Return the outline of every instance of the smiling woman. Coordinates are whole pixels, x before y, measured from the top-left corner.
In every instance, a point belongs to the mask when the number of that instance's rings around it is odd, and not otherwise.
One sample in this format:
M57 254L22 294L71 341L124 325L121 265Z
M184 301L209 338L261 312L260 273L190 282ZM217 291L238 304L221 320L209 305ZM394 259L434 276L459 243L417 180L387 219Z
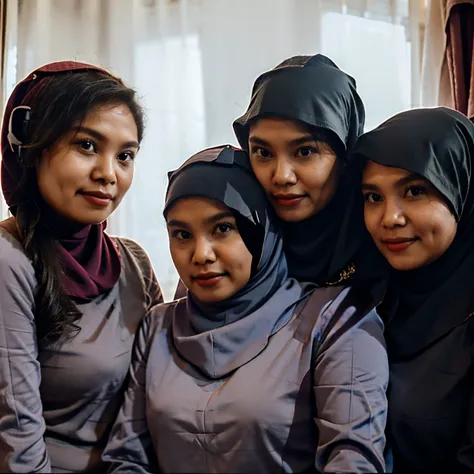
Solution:
M183 283L200 301L215 302L224 300L236 293L249 281L252 263L252 256L240 236L235 216L227 207L217 201L205 198L189 198L180 200L167 212L167 222L170 238L170 251L175 265Z
M318 213L327 206L336 191L342 167L341 167L334 150L342 147L330 146L327 138L323 138L323 133L297 121L274 118L261 118L250 127L249 140L249 149L253 170L258 180L266 190L272 202L279 217L285 221L303 221Z
M100 458L122 394L122 384L129 367L130 354L136 329L150 306L163 299L146 253L136 244L126 239L112 238L105 233L106 220L120 203L132 184L135 157L143 136L143 113L133 91L108 72L91 65L73 62L47 64L34 71L16 86L7 104L2 129L2 191L13 216L0 224L0 472L101 472L106 470Z
M387 293L379 309L384 318L390 368L389 407L388 429L394 456L394 472L474 472L474 466L474 405L472 376L474 369L474 248L473 243L474 221L474 125L462 113L447 108L413 109L396 115L359 139L353 158L361 163L362 170L362 192L365 198L364 209L366 225L377 246L392 268Z
M348 280L366 281L376 279L381 283L379 288L369 285L378 294L383 294L383 274L373 274L372 269L381 267L371 263L377 256L363 226L363 219L356 202L361 197L357 194L349 159L352 149L363 130L365 119L365 110L354 79L343 71L328 57L319 54L314 56L298 56L289 58L271 70L260 75L254 83L250 103L245 114L235 120L233 127L240 145L249 152L253 172L268 196L283 226L285 251L291 276L303 281L310 281L322 286L330 286Z
M370 160L364 169L362 185L365 201L365 223L376 245L392 267L398 270L412 270L428 264L438 259L453 242L457 228L456 220L446 199L428 180L419 175L403 169L388 167Z
M340 287L323 289L300 283L288 276L281 237L272 207L254 176L246 152L229 146L208 149L194 155L177 170L170 173L164 213L168 228L171 252L180 277L189 289L184 297L158 306L151 311L140 329L134 351L127 392L103 457L112 464L110 473L206 473L213 472L269 474L282 471L289 472L386 472L383 454L385 438L387 366L381 322L366 294Z
M104 221L115 209L131 186L134 168L133 161L139 146L137 136L138 132L134 117L127 105L106 104L98 106L90 111L85 118L49 148L45 149L38 166L37 175L38 188L43 199L63 217L85 224L95 224Z

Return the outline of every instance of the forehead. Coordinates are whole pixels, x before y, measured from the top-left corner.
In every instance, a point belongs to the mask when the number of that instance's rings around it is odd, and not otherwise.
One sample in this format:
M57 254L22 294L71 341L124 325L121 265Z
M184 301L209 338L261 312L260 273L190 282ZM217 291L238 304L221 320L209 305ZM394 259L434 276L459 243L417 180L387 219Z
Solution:
M133 115L129 108L124 104L108 104L95 107L88 112L79 126L91 128L105 135L119 135L123 141L137 141L138 131L136 123Z
M191 225L206 222L211 218L218 214L227 213L231 213L230 209L222 203L214 199L203 197L191 197L189 198L182 198L175 202L168 211L166 218L167 223L176 220Z
M401 180L410 176L414 176L412 172L404 169L382 165L373 161L369 160L364 167L362 178L362 182L365 184L373 183L379 185L384 185L397 183ZM422 176L416 177L423 180Z
M250 124L250 137L265 134L279 135L283 133L288 134L299 134L297 135L305 134L305 135L310 133L310 126L296 120L274 117L264 117L256 120Z

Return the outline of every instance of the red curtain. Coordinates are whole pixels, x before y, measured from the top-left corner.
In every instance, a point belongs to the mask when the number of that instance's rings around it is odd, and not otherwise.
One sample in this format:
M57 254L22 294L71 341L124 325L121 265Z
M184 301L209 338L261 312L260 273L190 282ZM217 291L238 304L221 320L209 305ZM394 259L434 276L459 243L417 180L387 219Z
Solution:
M451 88L453 96L454 107L466 115L474 122L474 8L474 4L470 2L466 3L460 3L453 5L449 12L448 20L446 26L447 42L446 57L449 74Z

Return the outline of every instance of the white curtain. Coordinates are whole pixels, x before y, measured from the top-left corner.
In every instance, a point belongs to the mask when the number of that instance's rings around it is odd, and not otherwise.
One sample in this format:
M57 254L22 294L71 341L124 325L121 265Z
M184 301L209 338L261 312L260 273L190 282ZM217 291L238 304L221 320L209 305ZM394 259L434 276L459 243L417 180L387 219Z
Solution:
M323 53L329 55L338 65L356 78L367 109L367 129L372 128L394 113L411 107L418 87L412 73L413 46L420 47L413 39L419 37L408 29L409 23L409 0L3 0L7 2L9 37L6 54L6 78L2 89L7 96L16 82L40 64L55 60L74 59L94 63L110 69L138 90L148 114L147 133L136 163L135 181L130 192L109 222L110 233L131 237L144 246L152 259L158 277L168 299L172 296L177 277L169 255L167 234L161 214L166 186L166 173L203 147L226 143L236 143L231 127L232 121L245 111L253 82L259 74L292 55Z

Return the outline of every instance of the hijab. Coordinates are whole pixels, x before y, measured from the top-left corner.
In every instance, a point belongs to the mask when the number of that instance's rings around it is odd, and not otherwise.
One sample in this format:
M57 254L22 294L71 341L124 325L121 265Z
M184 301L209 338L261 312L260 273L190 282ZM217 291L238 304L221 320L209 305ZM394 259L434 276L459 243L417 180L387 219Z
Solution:
M374 130L362 136L354 151L354 158L363 163L370 160L385 166L400 168L419 175L429 181L444 197L457 221L457 232L451 245L439 259L425 266L409 271L397 271L392 269L388 292L381 309L387 322L387 343L392 360L409 355L425 347L464 322L474 310L474 180L473 176L474 148L474 126L462 113L443 107L428 109L415 109L394 116Z
M258 355L266 346L269 338L289 321L296 304L308 294L297 281L289 278L280 235L276 226L271 205L251 170L246 153L228 145L205 150L193 156L177 170L170 173L164 212L165 216L175 202L186 197L201 197L213 199L225 205L234 213L239 230L255 261L255 271L246 285L234 295L226 300L214 303L202 303L188 290L186 299L180 300L175 306L172 325L173 339L176 348L183 358L194 365L211 378L223 377ZM247 222L245 228L238 224L243 220Z
M35 70L15 87L6 105L2 126L1 139L2 162L1 167L1 182L4 198L12 214L15 215L18 206L33 199L41 212L41 218L39 224L45 227L50 235L57 243L58 252L64 273L63 284L65 293L81 302L87 302L110 290L117 283L121 270L120 254L111 238L105 232L106 222L95 225L83 225L60 216L41 199L30 194L28 189L22 191L18 186L27 170L20 158L20 146L28 144L27 128L30 115L42 112L34 109L35 98L40 90L46 86L57 74L71 74L87 71L97 71L107 76L114 77L106 71L92 65L71 61L61 61L47 64ZM29 112L25 116L24 111L30 108Z
M248 149L249 128L252 122L262 117L276 117L298 121L315 130L324 130L332 144L336 144L336 150L342 150L337 159L343 160L346 170L341 178L335 195L323 210L302 222L283 222L285 252L288 260L290 275L302 281L312 281L319 284L338 283L350 276L354 277L358 272L351 263L363 240L369 241L364 227L359 194L355 193L356 185L347 166L347 158L358 137L363 131L365 120L364 104L357 92L355 80L341 70L328 58L319 54L314 56L303 66L280 66L261 75L255 82L249 107L245 114L234 122L234 131L242 148Z

